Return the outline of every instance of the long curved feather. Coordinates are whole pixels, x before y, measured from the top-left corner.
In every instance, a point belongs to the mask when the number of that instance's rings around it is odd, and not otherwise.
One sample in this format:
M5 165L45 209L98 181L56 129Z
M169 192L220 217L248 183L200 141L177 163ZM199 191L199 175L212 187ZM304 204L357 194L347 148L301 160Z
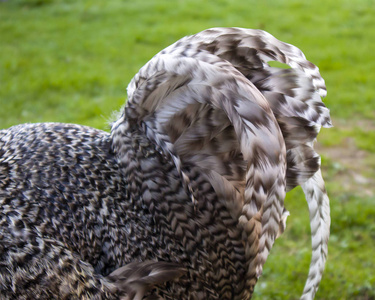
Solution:
M252 293L253 288L262 271L262 267L278 232L283 208L283 201L285 194L285 146L279 127L267 102L259 91L239 72L229 63L205 51L198 50L185 56L181 52L158 55L144 67L130 84L128 90L129 98L126 110L128 120L142 120L146 127L147 135L171 157L180 171L185 184L189 187L189 176L185 176L182 166L192 164L200 167L211 183L219 197L219 201L223 201L233 217L237 218L246 241L247 287L242 298L248 298ZM176 120L182 118L189 126L178 127Z
M238 70L254 83L268 101L283 133L287 150L287 191L298 185L307 186L318 189L324 181L309 180L320 172L320 158L313 148L313 143L321 127L332 127L329 112L320 99L326 95L326 87L317 67L306 59L303 53L296 47L278 40L268 33L260 30L236 28L212 28L192 36L183 38L160 53L172 53L178 49L184 48L185 53L191 53L195 48L208 51L228 61ZM311 200L306 196L309 206L310 218L313 240L318 239L322 241L321 247L324 251L318 251L313 247L313 257L304 291L303 298L313 298L322 275L322 271L317 273L313 281L314 289L310 289L312 274L316 268L322 270L327 256L327 247L329 232L329 210L323 208L324 205L328 207L328 196L323 197L326 201ZM291 69L283 69L273 68L268 65L268 61L276 61L290 65ZM325 212L317 215L316 211L310 205L312 201L316 202L319 209ZM314 220L320 224L317 231ZM315 220L319 215L319 221ZM287 212L284 216L286 220Z
M151 115L157 110L164 121L189 107L194 106L194 101L204 104L212 104L213 99L195 100L213 95L216 82L206 79L215 76L220 77L225 73L230 74L233 80L242 82L243 78L236 73L234 68L251 81L264 96L270 106L282 132L286 147L287 155L286 181L288 190L298 185L304 185L320 169L320 159L312 147L321 126L331 127L329 112L320 99L326 95L326 87L317 67L307 60L304 55L298 48L280 41L264 31L238 28L213 28L191 36L183 38L159 53L134 77L128 87L129 100L127 109L129 119ZM241 179L231 179L235 190L229 193L227 189L219 188L228 184L216 170L210 171L211 183L219 194L234 198L233 217L243 205L239 220L253 244L247 258L250 262L248 278L258 277L276 236L283 230L287 214L281 201L274 199L255 182L252 166L248 164L245 190L241 189ZM156 128L158 121L154 120L153 129L148 128L151 137L169 153L175 162L194 201L193 190L190 186L189 177L181 169L181 155L176 153L185 149L190 150L184 138L189 135L177 135L177 139L171 142L164 129ZM213 104L223 110L233 125L240 120L246 124L250 123L249 129L253 135L248 146L251 150L251 143L260 144L268 142L256 140L262 135L254 130L258 129L256 113L250 111L255 108L249 104L240 106L235 102L219 102ZM262 181L270 175L281 188L283 179L276 176L271 169L263 166L269 165L262 160L266 152L255 153L253 149L250 157L253 164L259 161L264 170ZM320 220L322 230L312 231L312 239L320 238L323 244L322 248L326 249L327 239L322 237L329 231L329 222L323 222L321 213ZM221 161L206 154L195 155L194 163L221 166ZM288 64L292 69L270 68L268 61L277 61ZM190 88L189 92L179 94L183 86L196 86L198 81L206 87L199 90ZM239 134L241 127L235 127L241 151L246 151L242 145L247 143L246 138ZM310 275L305 289L311 298L315 292L308 288ZM190 130L190 142L195 138L197 133ZM316 260L312 260L309 273L313 272ZM325 255L321 252L319 262L325 262ZM320 281L321 274L314 279L315 284ZM276 199L284 198L281 193L277 193ZM309 206L310 215L315 215L313 209ZM169 102L161 99L164 97L174 100ZM214 124L221 130L227 127ZM243 192L245 196L242 204L240 199ZM259 201L250 201L245 199L264 199ZM230 84L225 87L236 91ZM189 98L193 90L194 100ZM242 165L239 160L235 160L238 166ZM245 98L255 92L252 85L252 91ZM200 108L190 110L197 113ZM311 218L311 228L315 227ZM149 99L141 104L142 99ZM284 174L282 167L279 174ZM274 230L281 227L280 232ZM251 282L250 289L255 285ZM250 190L249 185L255 187Z
M323 273L328 251L328 242L330 231L329 232L330 224L330 214L329 199L325 189L324 180L319 169L315 174L302 185L308 203L310 215L311 236L312 244L312 254L311 263L308 276L301 299L306 300L313 299L318 288Z

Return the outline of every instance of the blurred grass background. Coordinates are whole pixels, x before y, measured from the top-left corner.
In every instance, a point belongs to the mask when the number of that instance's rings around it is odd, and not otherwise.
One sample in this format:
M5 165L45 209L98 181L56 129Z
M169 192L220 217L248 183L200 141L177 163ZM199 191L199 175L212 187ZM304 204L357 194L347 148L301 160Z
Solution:
M330 109L335 128L322 130L317 147L323 158L323 171L331 201L332 221L328 264L316 299L375 299L375 203L374 199L375 151L375 0L331 0L299 1L267 0L261 1L225 0L208 1L196 0L147 0L141 1L113 0L109 1L33 0L1 0L0 5L0 129L26 122L69 122L87 125L106 130L113 111L119 110L126 100L126 86L134 74L155 54L181 37L215 26L256 28L266 30L281 40L298 46L312 62L318 65L327 84L328 96L324 101ZM310 236L307 207L301 189L297 188L288 194L285 205L291 213L284 236L278 239L264 268L264 273L257 286L254 299L298 299L302 291L310 260Z

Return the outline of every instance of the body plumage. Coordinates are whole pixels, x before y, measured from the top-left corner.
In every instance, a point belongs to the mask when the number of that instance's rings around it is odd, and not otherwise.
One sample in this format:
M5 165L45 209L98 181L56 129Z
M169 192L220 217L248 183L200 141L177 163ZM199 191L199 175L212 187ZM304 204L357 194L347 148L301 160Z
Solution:
M284 204L285 191L302 184L309 204L313 240L313 257L308 280L302 298L311 299L317 290L326 259L329 228L329 212L328 201L319 169L320 159L313 149L313 142L321 126L330 127L329 113L320 98L325 95L325 86L317 68L305 59L301 51L293 46L283 43L263 31L234 28L214 28L182 39L159 53L139 71L128 86L128 101L122 114L112 126L111 134L80 125L52 123L18 125L0 132L0 294L4 298L28 298L97 299L140 299L144 296L153 299L250 299L267 257L277 236L284 230L287 213ZM267 63L270 59L289 64L291 69L270 68Z

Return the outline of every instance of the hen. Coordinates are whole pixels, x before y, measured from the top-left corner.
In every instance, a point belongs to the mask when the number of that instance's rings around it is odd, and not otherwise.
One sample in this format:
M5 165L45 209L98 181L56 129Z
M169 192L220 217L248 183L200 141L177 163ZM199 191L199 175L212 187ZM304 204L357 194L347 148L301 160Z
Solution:
M0 132L0 296L5 299L250 299L267 257L277 236L283 232L288 213L284 206L285 193L299 184L303 187L309 207L313 252L308 278L301 299L313 299L320 282L326 258L330 223L328 199L320 171L320 158L313 149L313 143L321 127L331 127L329 112L320 99L326 95L325 84L316 66L309 62L298 48L280 41L264 31L236 28L214 28L181 39L152 58L131 81L128 87L128 101L121 115L113 125L110 133L79 125L52 123L18 125ZM290 65L289 69L271 68L268 61L276 61Z

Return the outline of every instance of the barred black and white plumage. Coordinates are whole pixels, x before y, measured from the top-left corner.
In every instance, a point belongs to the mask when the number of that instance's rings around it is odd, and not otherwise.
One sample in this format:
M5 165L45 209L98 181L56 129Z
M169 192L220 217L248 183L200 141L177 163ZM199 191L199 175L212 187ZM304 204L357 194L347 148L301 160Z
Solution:
M110 133L79 125L52 123L18 125L0 132L0 295L5 299L51 298L72 299L202 299L250 299L265 262L275 240L283 231L288 213L284 206L285 192L298 185L302 186L309 204L313 246L312 262L302 299L312 299L318 287L326 260L329 231L329 204L320 170L320 159L313 149L313 143L321 126L330 127L329 112L320 99L326 95L325 85L316 66L306 60L302 52L294 46L279 41L265 31L235 28L214 28L182 39L159 53L136 74L128 87L128 101L122 114L113 125ZM290 64L290 69L271 68L267 62L272 60Z

